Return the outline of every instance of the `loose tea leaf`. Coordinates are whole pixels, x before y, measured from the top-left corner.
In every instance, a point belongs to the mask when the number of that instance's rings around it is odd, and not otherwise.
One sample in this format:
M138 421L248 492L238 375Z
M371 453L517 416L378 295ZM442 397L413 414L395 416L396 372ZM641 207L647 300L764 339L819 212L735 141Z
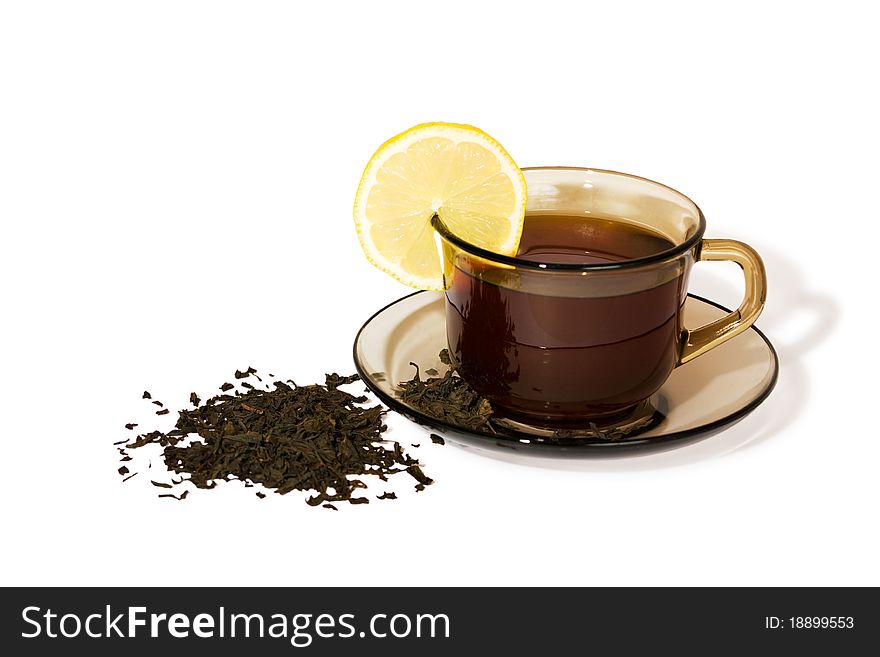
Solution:
M152 398L150 393L148 391L144 391L142 397L144 399L150 399Z
M132 430L139 425L136 423L128 423L124 425L126 429L131 430ZM123 442L127 442L125 441L120 441ZM114 444L118 444L120 443L116 443Z
M234 375L236 379L241 379L246 378L253 374L254 374L258 371L253 368L248 366L248 369L245 371L236 370Z
M356 374L348 376L341 376L335 373L325 375L326 385L328 387L336 388L342 385L353 383L361 378Z
M400 444L383 440L385 410L380 406L364 407L367 396L355 396L338 388L358 380L358 375L343 376L333 373L326 375L325 385L298 386L292 382L273 381L271 390L256 389L243 383L246 392L216 395L202 403L194 393L189 397L195 408L179 411L175 427L168 432L154 431L139 435L125 447L134 450L150 444L160 445L166 466L197 488L210 489L219 481L239 480L247 487L260 484L282 495L295 490L315 492L305 500L311 506L328 506L330 502L347 501L352 504L369 504L369 498L353 495L357 489L367 487L361 477L370 475L386 481L389 475L406 471L424 486L433 482L422 471L417 460L406 454ZM151 483L163 489L183 482L182 478L169 484ZM255 376L256 370L250 368L239 375ZM220 390L225 392L233 388L233 384L225 383Z
M381 495L377 496L377 499L381 500L390 499L397 499L397 497L396 493L392 492L385 492Z
M155 400L151 402L151 403L160 407L164 407L164 404L160 401Z
M406 470L421 484L426 486L432 484L433 480L425 475L422 471L418 465L410 465Z
M432 432L429 436L433 444L445 445L445 441L442 437L437 434L433 433Z
M181 501L185 499L188 495L190 491L186 490L179 495L169 494L161 494L157 496L160 498L170 498Z
M201 398L194 392L193 391L190 395L190 403L194 406L198 407L199 406L201 402Z
M160 416L163 415L169 414L170 410L166 408L158 411L157 410L155 414Z

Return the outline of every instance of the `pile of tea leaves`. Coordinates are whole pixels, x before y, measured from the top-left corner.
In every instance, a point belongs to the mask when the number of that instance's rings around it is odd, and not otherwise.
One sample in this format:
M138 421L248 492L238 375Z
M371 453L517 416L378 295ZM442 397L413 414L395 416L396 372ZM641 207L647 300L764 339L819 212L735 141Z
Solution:
M132 461L129 451L153 444L160 445L167 469L181 476L168 482L152 481L153 485L167 490L188 482L201 490L214 488L218 481L241 480L247 488L259 484L282 495L294 490L318 491L306 500L309 505L336 509L332 502L369 503L369 498L359 489L367 489L366 475L388 482L388 475L406 472L416 480L415 490L421 491L433 481L422 472L418 460L406 454L398 442L383 440L385 410L380 406L364 406L368 397L352 395L339 387L357 381L358 375L344 376L327 374L325 384L298 386L291 380L256 386L246 380L240 383L244 393L228 382L220 386L221 393L203 402L194 392L189 396L193 409L179 411L175 427L167 432L151 431L116 444L123 461ZM237 380L253 378L263 383L252 367L235 373ZM184 490L181 494L163 493L159 496L183 500L189 491ZM118 470L128 480L137 473L130 474L126 464ZM387 492L375 499L396 499L396 494ZM156 414L169 413L161 402L151 401L161 408ZM132 431L137 425L129 422L125 427ZM150 392L144 392L144 399L152 399Z
M412 379L399 383L397 387L397 395L404 402L432 417L453 425L473 430L492 430L491 420L493 412L490 402L478 394L457 374L449 356L448 349L443 349L439 355L439 360L450 368L441 376L437 370L431 369L425 371L429 378L422 380L417 363L409 363L416 369Z

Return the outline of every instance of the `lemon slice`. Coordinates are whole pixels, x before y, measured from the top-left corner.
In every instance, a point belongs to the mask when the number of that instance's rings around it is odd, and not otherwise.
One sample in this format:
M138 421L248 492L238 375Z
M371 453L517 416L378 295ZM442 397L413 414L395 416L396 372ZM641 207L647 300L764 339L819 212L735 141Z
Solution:
M421 289L443 290L442 269L431 221L435 212L451 232L467 242L496 253L515 256L521 236L527 197L526 182L520 169L499 143L482 131L472 126L446 123L428 123L413 127L383 144L370 159L361 178L354 204L354 219L363 250L371 264L409 286Z

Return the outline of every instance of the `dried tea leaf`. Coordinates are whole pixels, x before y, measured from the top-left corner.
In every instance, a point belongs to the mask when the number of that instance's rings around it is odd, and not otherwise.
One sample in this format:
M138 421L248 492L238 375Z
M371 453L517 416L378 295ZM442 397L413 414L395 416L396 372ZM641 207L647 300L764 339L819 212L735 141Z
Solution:
M127 430L132 430L139 425L136 423L128 423L124 425ZM126 441L121 441L124 442Z
M418 465L411 465L406 468L407 472L421 484L426 486L432 484L433 480L425 475L422 471Z
M169 494L161 494L157 496L160 498L169 498L181 501L185 499L188 495L189 491L187 490L178 496L179 495Z
M170 410L166 408L158 411L156 411L156 415L160 415L158 416L169 414Z
M360 379L360 377L356 374L348 376L341 376L335 373L325 375L325 386L328 388L338 388L339 386L351 383Z
M437 434L433 433L432 432L429 436L433 444L445 445L445 441L442 437Z
M150 399L152 398L150 393L148 391L144 391L142 397L144 399Z
M219 389L224 392L228 391L234 388L234 385L228 382L226 382L221 385Z
M376 497L380 500L391 499L397 499L396 493L392 492L385 492L381 495Z
M189 399L191 404L194 406L198 407L199 406L201 402L201 398L194 392L192 392Z

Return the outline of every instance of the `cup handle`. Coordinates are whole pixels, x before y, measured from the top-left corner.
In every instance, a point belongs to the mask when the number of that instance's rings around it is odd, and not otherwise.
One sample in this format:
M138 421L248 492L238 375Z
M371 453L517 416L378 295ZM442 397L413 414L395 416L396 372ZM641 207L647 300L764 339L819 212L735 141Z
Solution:
M743 301L737 310L720 319L693 330L685 329L678 365L686 363L741 333L750 327L761 313L766 299L766 274L763 261L756 251L746 244L735 240L723 239L702 239L697 261L733 261L742 268L745 279L745 291Z

